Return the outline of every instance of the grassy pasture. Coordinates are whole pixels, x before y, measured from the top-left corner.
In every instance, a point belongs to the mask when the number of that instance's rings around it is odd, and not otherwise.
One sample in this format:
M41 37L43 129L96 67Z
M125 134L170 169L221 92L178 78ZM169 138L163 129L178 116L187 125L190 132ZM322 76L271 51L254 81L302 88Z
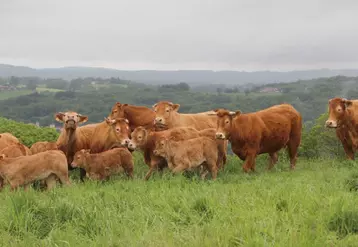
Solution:
M225 170L219 173L217 181L202 181L193 173L176 176L172 176L168 171L161 175L156 173L148 183L142 180L148 168L143 164L142 156L136 153L135 178L132 182L121 175L103 183L88 181L83 184L78 183L74 173L71 187L59 187L49 192L40 192L35 190L11 192L6 188L0 193L0 246L7 246L164 246L283 246L357 246L358 240L358 166L355 162L335 160L317 160L311 161L299 159L296 171L288 171L289 163L284 156L271 172L265 171L267 161L265 156L260 156L257 163L258 170L256 174L243 174L241 170L242 162L236 157L230 156Z

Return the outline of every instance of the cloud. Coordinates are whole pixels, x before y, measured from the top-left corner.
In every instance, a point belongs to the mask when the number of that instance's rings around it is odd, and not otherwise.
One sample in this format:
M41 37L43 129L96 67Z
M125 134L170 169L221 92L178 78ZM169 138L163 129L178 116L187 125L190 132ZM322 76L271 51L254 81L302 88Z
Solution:
M3 3L0 9L0 61L39 67L82 65L103 66L121 69L221 69L254 70L272 69L277 70L317 68L327 67L334 68L356 67L358 63L358 49L356 45L358 40L358 17L355 12L358 6L357 1L311 0L294 1L274 0L152 0L119 0L115 1L73 0L50 1L42 0L14 0Z

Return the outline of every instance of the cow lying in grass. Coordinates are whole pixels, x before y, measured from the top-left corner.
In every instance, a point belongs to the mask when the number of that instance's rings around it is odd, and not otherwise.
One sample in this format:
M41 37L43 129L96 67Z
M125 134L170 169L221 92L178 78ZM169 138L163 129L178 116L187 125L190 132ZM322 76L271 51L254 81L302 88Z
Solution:
M86 170L87 175L90 179L99 180L107 180L112 175L120 173L124 171L128 177L133 178L133 169L134 165L133 158L130 152L125 148L113 148L113 149L102 152L101 153L91 154L89 150L81 150L76 153L73 160L72 165L74 167L80 167Z
M68 176L68 169L66 155L61 151L55 150L51 150L28 156L22 156L14 158L6 158L4 154L0 156L0 189L5 185L3 184L9 183L12 191L22 185L26 191L30 184L37 180L45 180L47 185L47 190L51 189L56 182L57 177L61 183L69 185L70 183Z

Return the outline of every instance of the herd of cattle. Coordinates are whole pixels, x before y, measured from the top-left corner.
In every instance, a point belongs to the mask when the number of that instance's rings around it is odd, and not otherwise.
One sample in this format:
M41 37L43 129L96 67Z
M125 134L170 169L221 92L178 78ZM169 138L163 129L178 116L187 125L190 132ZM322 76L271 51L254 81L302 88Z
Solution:
M60 112L55 115L55 120L63 123L63 128L57 142L38 142L32 145L30 149L24 145L14 136L9 133L0 133L0 188L6 183L10 184L12 190L22 186L27 189L29 185L38 180L49 189L59 181L63 184L70 184L68 172L79 167L81 182L86 177L97 180L105 180L114 174L124 172L132 179L134 166L132 153L135 149L143 152L145 162L150 168L144 179L149 179L154 170L162 171L166 166L175 173L193 169L199 169L203 180L209 172L214 180L219 170L226 165L228 141L231 143L232 151L244 162L243 167L244 172L255 171L255 161L258 154L269 153L269 160L268 169L272 168L278 160L278 151L287 147L291 169L295 168L298 148L301 142L302 122L301 114L290 104L282 104L273 106L266 109L251 113L234 112L222 109L192 114L183 114L178 112L180 105L165 101L161 101L153 105L152 109L146 107L117 103L113 106L109 115L101 123L78 126L87 121L88 117L75 112ZM354 159L354 153L358 145L358 117L358 100L349 100L341 98L329 99L329 118L326 122L326 127L335 128L338 137L341 141L349 159Z

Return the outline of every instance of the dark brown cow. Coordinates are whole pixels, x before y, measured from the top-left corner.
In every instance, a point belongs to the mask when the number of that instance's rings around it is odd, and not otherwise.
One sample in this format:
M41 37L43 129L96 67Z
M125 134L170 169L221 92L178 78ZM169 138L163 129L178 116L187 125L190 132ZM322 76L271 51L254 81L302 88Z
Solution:
M336 134L338 138L341 142L348 159L354 160L354 154L358 147L358 100L349 100L342 98L334 98L329 100L329 115L328 119L324 125L328 128L332 128L336 129Z
M215 110L217 117L217 129L216 138L221 139L228 139L231 143L233 152L242 160L244 160L243 168L244 172L255 171L256 156L263 153L268 153L271 157L268 169L271 169L277 161L277 152L281 149L287 146L291 165L291 169L295 169L298 148L301 140L302 124L302 118L299 112L289 104L281 104L256 112L244 114L239 111L233 112L222 109Z
M137 127L141 126L146 128L147 129L152 129L154 125L155 113L150 109L146 107L142 106L138 106L126 104L121 104L120 102L116 102L112 108L111 112L108 117L111 119L120 118L125 118L129 120L129 124L132 132L136 127Z

